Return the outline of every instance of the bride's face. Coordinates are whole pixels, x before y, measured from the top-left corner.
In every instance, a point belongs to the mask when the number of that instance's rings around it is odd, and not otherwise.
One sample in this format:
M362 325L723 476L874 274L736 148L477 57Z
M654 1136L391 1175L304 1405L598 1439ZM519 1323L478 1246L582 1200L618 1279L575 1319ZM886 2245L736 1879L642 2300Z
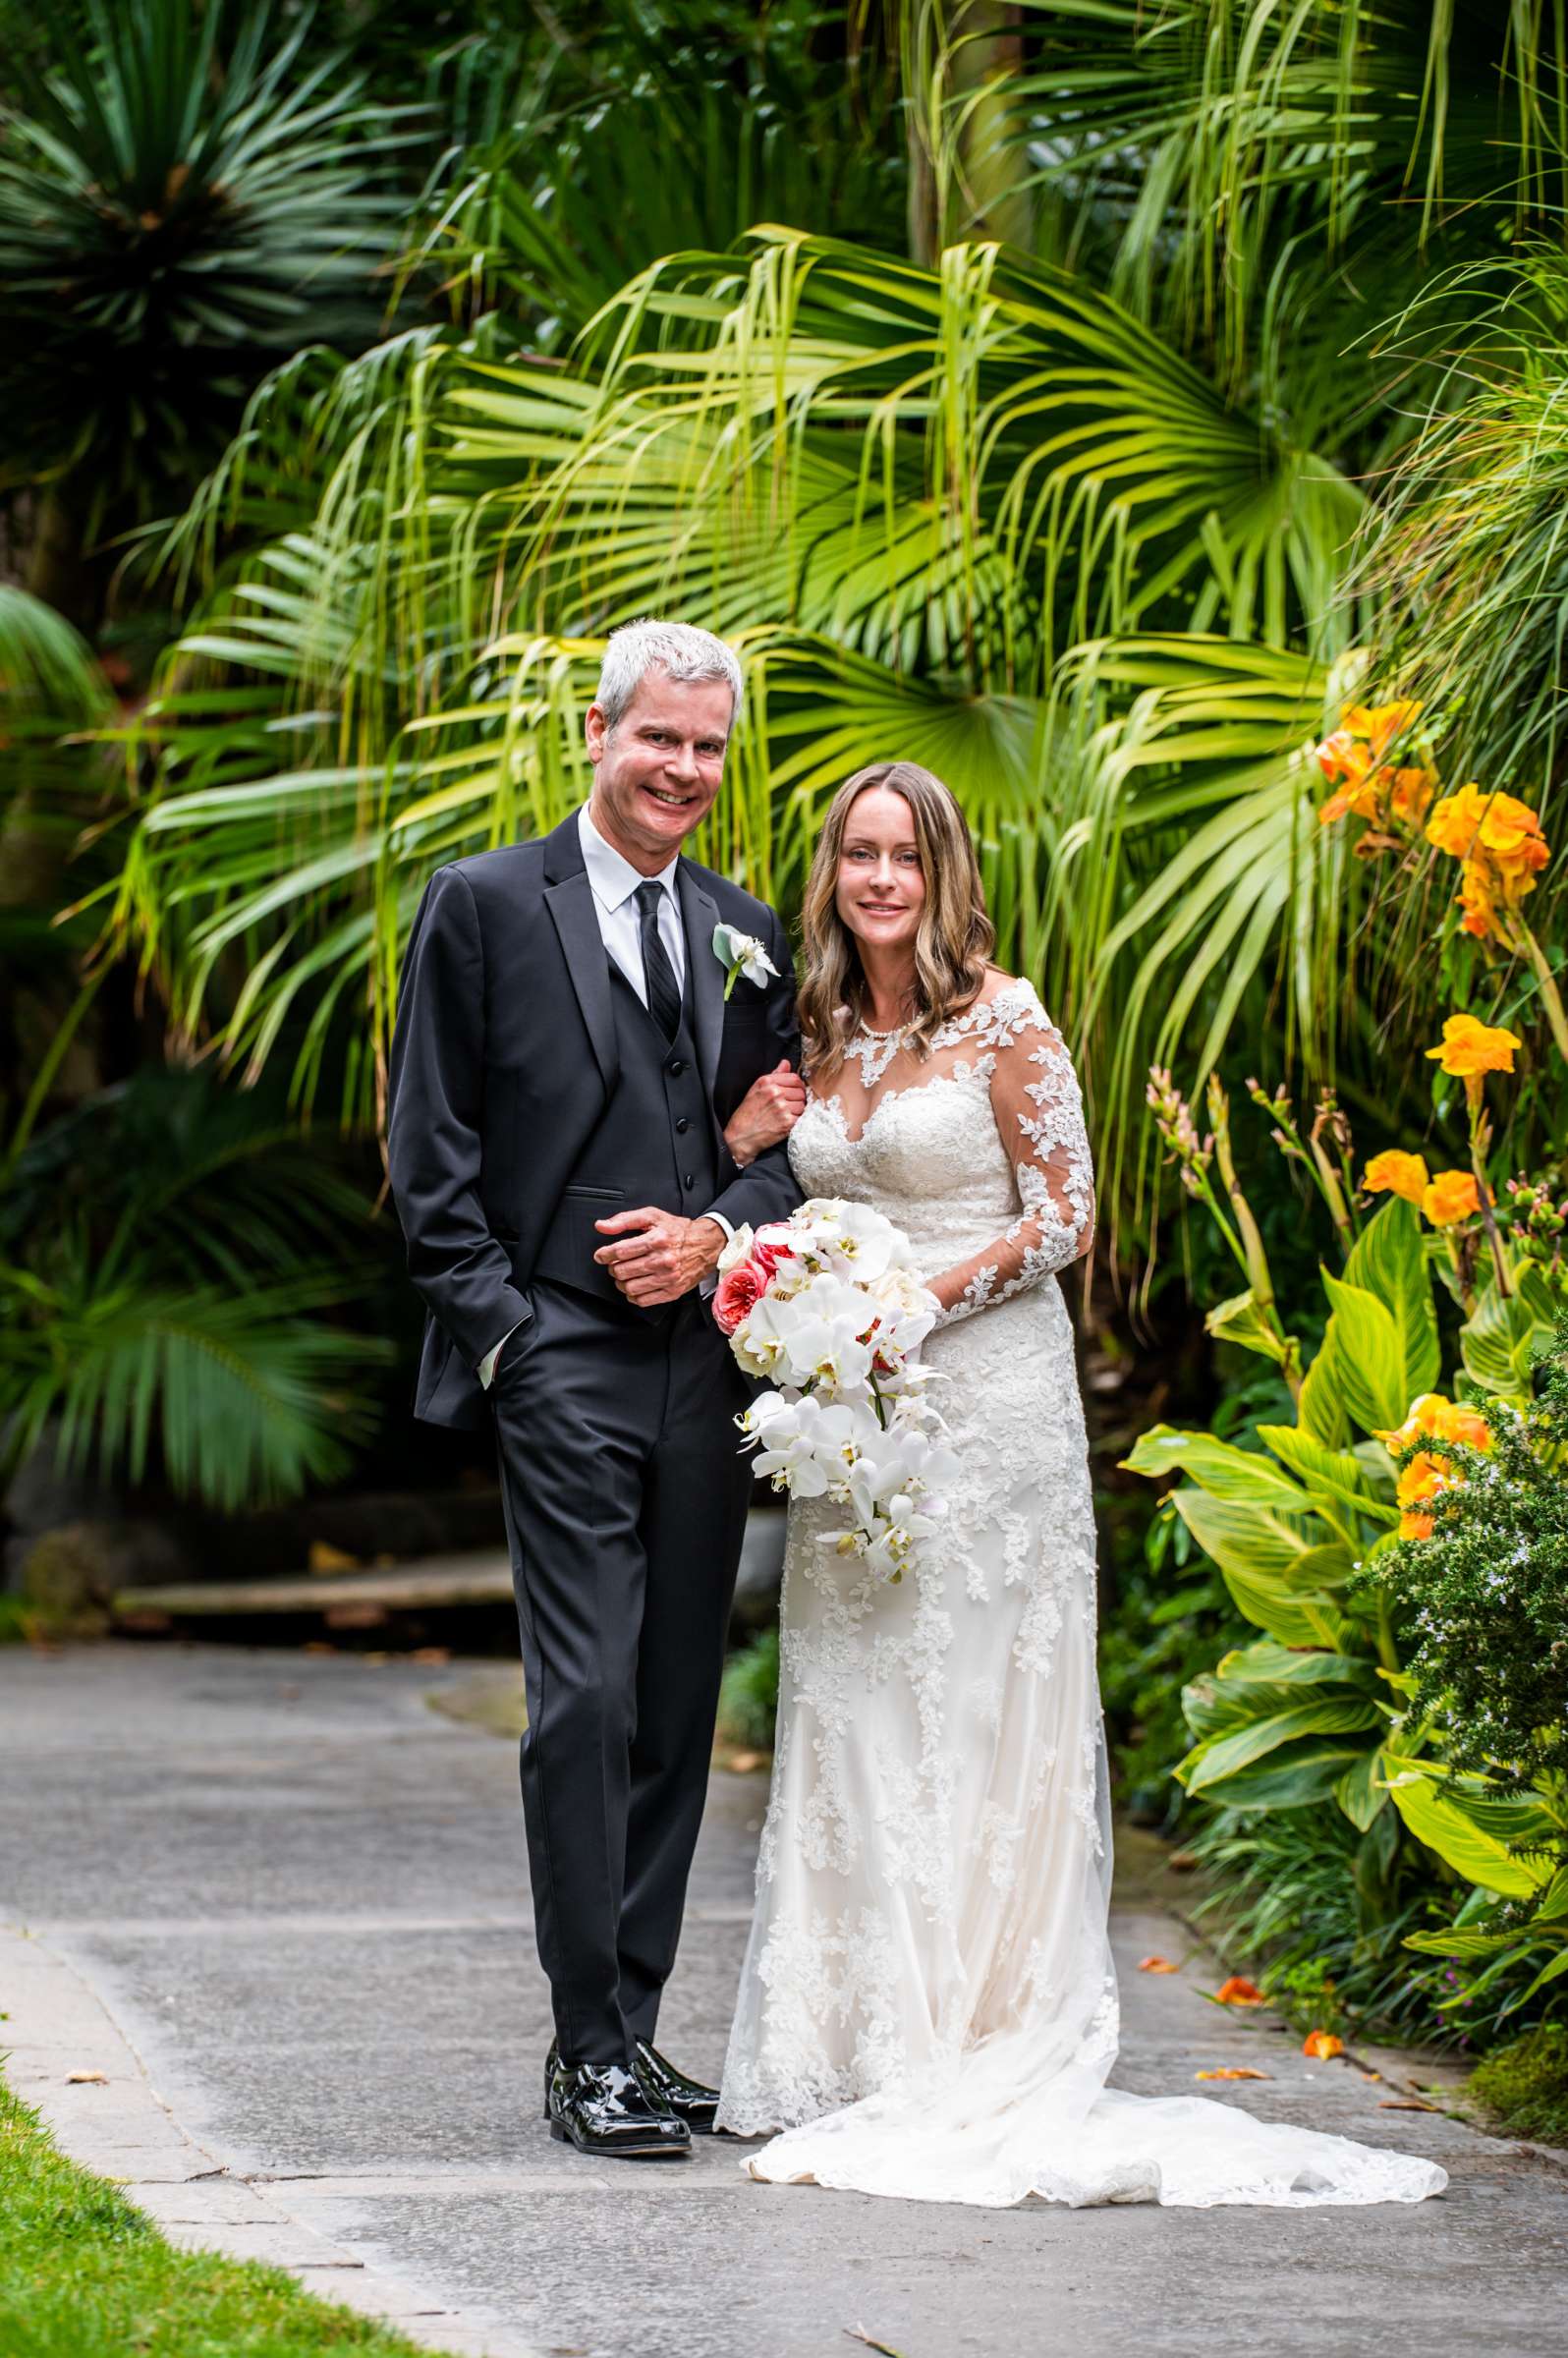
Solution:
M840 849L836 889L836 909L844 925L860 941L885 949L914 945L925 892L913 814L905 797L888 787L868 787L851 806Z

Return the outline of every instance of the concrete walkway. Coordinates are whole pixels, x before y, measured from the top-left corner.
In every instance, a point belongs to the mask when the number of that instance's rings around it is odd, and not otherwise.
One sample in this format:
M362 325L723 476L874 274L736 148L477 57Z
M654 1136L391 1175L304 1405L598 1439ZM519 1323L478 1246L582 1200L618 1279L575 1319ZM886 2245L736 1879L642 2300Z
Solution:
M856 2328L908 2358L1071 2351L1072 2356L1404 2352L1473 2341L1494 2358L1560 2351L1568 2239L1568 2172L1438 2114L1378 2109L1391 2091L1346 2063L1312 2064L1269 2023L1222 2014L1200 1996L1215 1970L1133 1876L1116 1921L1126 2024L1116 2084L1147 2093L1192 2091L1199 2067L1248 2061L1272 2075L1223 2093L1259 2111L1437 2156L1453 2178L1445 2197L1418 2207L1310 2213L1027 2206L1001 2214L750 2184L723 2139L678 2169L594 2168L550 2142L537 2107L548 2014L529 1925L513 1746L447 1714L476 1679L472 1668L208 1648L126 1647L0 1654L0 1990L12 2085L42 2108L69 2152L115 2176L179 2238L284 2260L320 2289L391 2315L433 2347L519 2358L824 2358ZM663 2024L671 2052L699 2072L717 2072L743 1946L762 1779L715 1773L683 1951ZM1176 1977L1136 1972L1148 1950L1190 1960Z

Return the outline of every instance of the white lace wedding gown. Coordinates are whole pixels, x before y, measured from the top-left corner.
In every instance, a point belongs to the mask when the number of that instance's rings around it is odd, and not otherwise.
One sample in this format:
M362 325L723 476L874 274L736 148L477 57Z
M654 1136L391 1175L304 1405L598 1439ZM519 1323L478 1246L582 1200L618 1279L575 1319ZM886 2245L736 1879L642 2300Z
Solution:
M1110 2201L1294 2206L1419 2200L1447 2183L1435 2163L1316 2132L1261 2122L1231 2104L1187 2096L1145 2100L1104 2087L1118 2049L1118 2001L1106 1922L1111 1864L1105 1749L1095 1668L1095 1548L1086 1438L1068 1314L1054 1272L1077 1256L1092 1218L1092 1172L1076 1080L1061 1040L1028 982L1015 982L944 1028L923 1063L893 1036L861 1035L833 1096L812 1097L791 1138L791 1161L806 1194L871 1202L905 1230L927 1276L964 1265L964 1300L924 1347L963 1472L949 1488L949 1516L917 1572L888 1587L814 1541L842 1517L824 1501L792 1504L783 1590L777 1744L749 1947L722 2084L719 2124L741 2135L784 2130L745 2163L755 2177L1002 2207L1032 2194L1077 2206Z

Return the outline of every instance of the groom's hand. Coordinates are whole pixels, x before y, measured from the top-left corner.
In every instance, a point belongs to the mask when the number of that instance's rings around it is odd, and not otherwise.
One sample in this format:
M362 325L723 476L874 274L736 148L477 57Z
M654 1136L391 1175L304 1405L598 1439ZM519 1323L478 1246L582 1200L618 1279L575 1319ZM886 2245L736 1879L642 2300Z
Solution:
M594 1222L597 1231L616 1240L595 1252L594 1261L606 1267L623 1296L637 1307L652 1307L676 1300L689 1291L715 1266L726 1240L718 1223L705 1217L693 1220L653 1207L643 1207Z

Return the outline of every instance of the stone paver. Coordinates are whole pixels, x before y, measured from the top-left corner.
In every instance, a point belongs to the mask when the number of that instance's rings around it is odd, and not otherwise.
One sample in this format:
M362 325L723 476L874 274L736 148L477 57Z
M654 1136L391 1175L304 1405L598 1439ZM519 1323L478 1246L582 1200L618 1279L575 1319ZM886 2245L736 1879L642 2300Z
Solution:
M178 2238L282 2260L319 2289L392 2316L432 2347L516 2358L821 2358L857 2327L910 2358L1070 2351L1072 2355L1396 2352L1470 2338L1498 2358L1559 2350L1568 2237L1568 2173L1440 2115L1379 2110L1389 2091L1344 2063L1313 2064L1268 2022L1221 2015L1199 1994L1213 1972L1179 1925L1135 1890L1115 1921L1126 2019L1116 2084L1146 2093L1192 2091L1199 2067L1252 2061L1272 2076L1226 2093L1259 2111L1436 2155L1452 2173L1445 2197L1418 2207L1313 2213L1026 2207L1002 2214L750 2184L730 2141L705 2142L689 2167L582 2164L549 2140L537 2103L548 2004L533 1954L512 1746L427 1706L462 1689L469 1669L206 1647L123 1647L0 1655L0 1987L13 2085L43 2109L67 2150L115 2176ZM763 1781L716 1772L663 2033L673 2053L699 2071L717 2071L742 1953ZM1135 1960L1151 1949L1192 1960L1180 1976L1140 1976Z

